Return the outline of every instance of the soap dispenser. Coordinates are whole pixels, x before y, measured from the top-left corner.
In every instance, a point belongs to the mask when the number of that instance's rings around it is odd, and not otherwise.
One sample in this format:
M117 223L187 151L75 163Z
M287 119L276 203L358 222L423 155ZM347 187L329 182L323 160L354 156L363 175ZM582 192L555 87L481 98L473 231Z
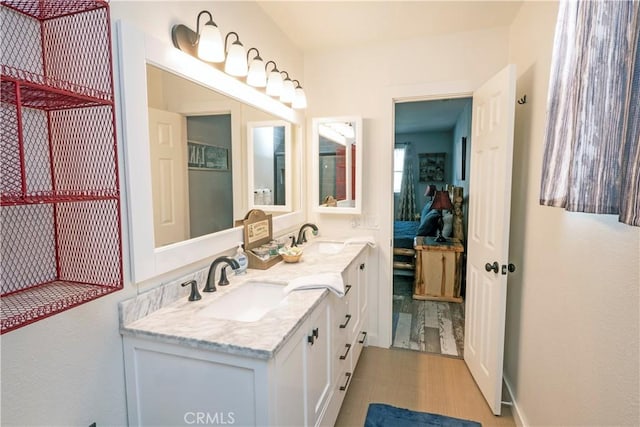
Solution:
M240 267L234 271L236 275L245 274L247 269L248 263L248 259L246 254L243 249L243 244L244 243L240 242L238 244L238 248L235 256L234 257L235 259L238 263Z

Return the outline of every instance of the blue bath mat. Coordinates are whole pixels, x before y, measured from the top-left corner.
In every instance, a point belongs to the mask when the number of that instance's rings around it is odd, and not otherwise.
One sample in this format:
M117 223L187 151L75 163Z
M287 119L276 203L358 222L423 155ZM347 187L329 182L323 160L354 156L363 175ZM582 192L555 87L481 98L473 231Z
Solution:
M384 404L376 404L369 405L364 427L481 427L481 424L477 422L454 418L441 415L417 412Z

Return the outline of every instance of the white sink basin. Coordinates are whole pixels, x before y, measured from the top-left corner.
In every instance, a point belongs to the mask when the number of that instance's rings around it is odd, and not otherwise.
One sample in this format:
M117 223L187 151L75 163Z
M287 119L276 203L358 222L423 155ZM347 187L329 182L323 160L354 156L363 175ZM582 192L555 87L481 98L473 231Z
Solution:
M345 246L343 242L325 241L321 241L315 242L308 248L312 252L316 251L318 253L327 255L340 253L344 248Z
M259 320L270 311L279 306L286 297L283 291L286 284L282 283L266 282L248 282L220 297L211 303L197 314L204 317L247 322L254 322Z

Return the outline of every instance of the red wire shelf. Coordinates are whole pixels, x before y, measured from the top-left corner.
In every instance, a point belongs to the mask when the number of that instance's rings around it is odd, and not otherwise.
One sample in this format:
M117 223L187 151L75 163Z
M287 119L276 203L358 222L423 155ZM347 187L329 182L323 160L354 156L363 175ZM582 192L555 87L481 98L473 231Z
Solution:
M6 193L0 194L0 205L5 206L22 205L48 203L80 202L84 201L107 200L119 200L119 191L111 189L105 190L83 191L45 192L38 192L31 194L24 195L19 193Z
M112 67L109 7L105 0L0 0L0 132L0 224L3 232L0 241L1 335L123 288L123 277L119 182Z
M1 0L0 4L36 19L41 20L47 20L78 13L108 7L107 1L93 0L78 0L74 1L60 0Z
M17 101L16 85L20 89L20 103L25 107L40 109L47 111L70 108L88 107L102 105L112 105L111 94L105 92L64 81L55 79L5 65L2 65L1 80L1 101L15 105Z
M0 307L1 315L1 333L5 333L65 310L82 304L121 289L117 283L110 286L96 285L67 281L53 281L44 284L2 296L2 303Z

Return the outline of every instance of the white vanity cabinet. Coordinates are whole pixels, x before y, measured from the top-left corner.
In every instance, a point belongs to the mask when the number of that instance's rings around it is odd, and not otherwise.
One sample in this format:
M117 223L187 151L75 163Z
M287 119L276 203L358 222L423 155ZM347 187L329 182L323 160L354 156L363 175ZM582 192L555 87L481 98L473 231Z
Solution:
M143 333L153 328L143 329L139 323L123 330L128 417L129 426L172 426L202 424L262 426L305 426L334 425L364 344L367 302L366 266L367 248L354 253L352 260L343 271L343 279L349 290L342 299L330 292L312 291L318 295L308 310L300 314L302 319L272 351L263 351L251 346L223 345L213 339L214 347L207 346L205 337L195 341L178 333L191 327L188 319L159 317L148 321L173 324L182 322L173 336L157 332L151 336ZM226 335L259 339L278 326L266 317L255 323L231 322L216 325L225 325ZM207 337L213 332L205 332L214 325L205 321L196 327ZM291 296L301 299L310 298L300 294Z
M330 397L331 385L330 330L330 306L326 297L313 311L309 317L272 359L262 359L207 351L126 336L124 340L125 365L129 424L139 426L173 426L199 424L273 425L312 426L319 424Z

